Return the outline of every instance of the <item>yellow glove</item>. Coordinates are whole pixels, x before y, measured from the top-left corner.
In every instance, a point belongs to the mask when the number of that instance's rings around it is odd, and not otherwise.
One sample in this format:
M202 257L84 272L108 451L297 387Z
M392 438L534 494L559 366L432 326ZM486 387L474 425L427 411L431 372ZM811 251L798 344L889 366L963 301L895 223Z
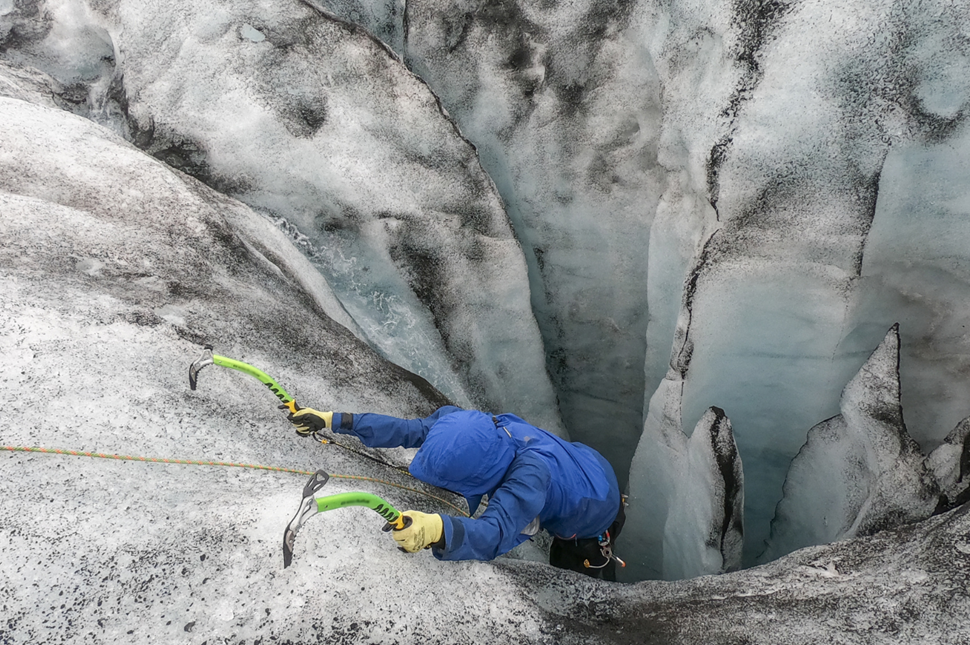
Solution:
M406 511L401 514L412 521L405 528L393 531L392 536L401 548L410 553L414 553L429 547L443 537L443 521L439 514L427 514L416 511Z
M318 431L332 428L332 418L334 413L331 411L322 412L309 408L300 408L294 413L288 414L288 420L296 426L296 432L302 436L309 436Z

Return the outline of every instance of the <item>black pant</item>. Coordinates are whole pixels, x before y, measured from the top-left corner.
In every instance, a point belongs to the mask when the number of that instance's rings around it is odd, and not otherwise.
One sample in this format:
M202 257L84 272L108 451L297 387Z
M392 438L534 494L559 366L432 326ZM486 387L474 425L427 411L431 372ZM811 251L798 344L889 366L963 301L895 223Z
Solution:
M579 572L594 578L603 579L609 581L616 581L616 561L612 559L607 560L602 553L598 538L570 539L565 539L554 537L550 550L550 564L555 567ZM619 511L614 522L608 529L611 545L615 545L615 540L620 533L625 522L624 504L621 502ZM588 560L590 567L584 565Z

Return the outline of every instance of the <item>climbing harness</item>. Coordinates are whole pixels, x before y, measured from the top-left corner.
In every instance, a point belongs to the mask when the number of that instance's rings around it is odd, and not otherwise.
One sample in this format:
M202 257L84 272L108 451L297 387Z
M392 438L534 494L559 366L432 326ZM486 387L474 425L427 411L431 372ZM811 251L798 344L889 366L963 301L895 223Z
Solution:
M596 565L592 564L589 559L585 559L583 563L584 567L588 569L602 569L608 566L611 561L615 561L622 567L626 566L626 562L613 553L613 540L614 536L609 529L615 528L618 535L625 521L625 507L628 506L628 495L621 495L620 508L617 519L612 526L596 538L600 553L603 559L603 563Z
M591 564L589 559L584 560L584 567L590 569L601 569L606 567L612 561L616 561L621 567L625 567L626 563L612 552L612 539L609 530L597 537L601 554L604 559L603 563L598 565Z

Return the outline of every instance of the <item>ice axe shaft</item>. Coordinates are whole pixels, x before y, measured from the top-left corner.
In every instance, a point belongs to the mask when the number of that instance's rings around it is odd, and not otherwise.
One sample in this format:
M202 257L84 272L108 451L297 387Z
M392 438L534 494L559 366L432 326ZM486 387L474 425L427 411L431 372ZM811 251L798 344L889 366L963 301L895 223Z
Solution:
M284 568L288 567L292 561L296 534L307 519L318 513L350 506L361 506L376 511L394 530L401 530L410 524L410 518L404 516L387 501L376 495L364 492L350 492L315 498L315 494L328 482L329 475L321 470L313 474L304 488L301 504L296 514L285 529L283 547Z
M202 369L209 365L213 364L243 372L257 379L269 388L290 411L294 413L300 409L293 398L271 377L264 372L246 363L222 356L213 354L211 345L206 345L202 355L189 366L189 382L191 390L196 390L198 382L198 376Z

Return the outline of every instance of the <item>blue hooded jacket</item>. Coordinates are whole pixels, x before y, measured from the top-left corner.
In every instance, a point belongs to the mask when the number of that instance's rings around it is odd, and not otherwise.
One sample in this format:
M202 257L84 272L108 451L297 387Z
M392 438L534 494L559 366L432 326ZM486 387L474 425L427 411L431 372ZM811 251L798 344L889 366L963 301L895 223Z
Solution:
M563 539L598 537L613 523L619 510L620 494L615 474L606 459L583 444L567 442L510 414L493 415L446 406L424 419L407 420L376 414L334 414L333 431L358 436L366 446L419 448L408 470L418 479L465 496L473 514L483 495L489 495L489 506L478 519L442 515L446 547L432 549L435 556L442 560L493 559L528 539L533 532L522 533L537 518L540 527Z

